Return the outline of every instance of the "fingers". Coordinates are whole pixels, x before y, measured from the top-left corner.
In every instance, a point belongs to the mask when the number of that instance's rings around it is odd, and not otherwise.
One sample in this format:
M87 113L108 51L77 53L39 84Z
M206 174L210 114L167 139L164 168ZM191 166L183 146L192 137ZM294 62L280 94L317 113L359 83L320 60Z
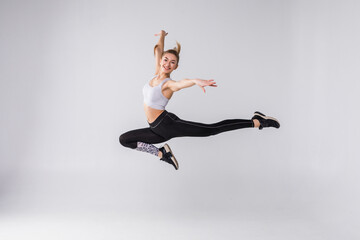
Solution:
M217 87L216 81L215 83L214 80L204 80L202 83L198 84L199 86L204 87L208 86Z
M199 86L203 91L205 94L205 88L204 87L199 85Z
M196 83L204 92L204 94L205 92L206 94L205 87L209 86L212 87L217 87L217 86L216 82L212 79L208 80L200 80Z
M213 81L215 80L209 80L208 82L208 86L212 86L216 87L217 85L215 84L217 83Z

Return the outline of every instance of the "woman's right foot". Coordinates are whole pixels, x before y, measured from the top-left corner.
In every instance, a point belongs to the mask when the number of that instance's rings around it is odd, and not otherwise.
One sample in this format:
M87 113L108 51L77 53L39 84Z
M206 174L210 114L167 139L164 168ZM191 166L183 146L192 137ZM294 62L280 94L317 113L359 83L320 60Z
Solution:
M177 161L170 148L168 144L166 144L158 150L162 152L162 157L159 159L166 162L174 166L175 169L178 170L179 166Z
M259 130L263 129L265 127L271 127L280 128L280 124L278 120L272 117L267 116L264 114L260 112L256 111L254 114L254 117L253 115L252 120L256 119L257 120L260 122Z

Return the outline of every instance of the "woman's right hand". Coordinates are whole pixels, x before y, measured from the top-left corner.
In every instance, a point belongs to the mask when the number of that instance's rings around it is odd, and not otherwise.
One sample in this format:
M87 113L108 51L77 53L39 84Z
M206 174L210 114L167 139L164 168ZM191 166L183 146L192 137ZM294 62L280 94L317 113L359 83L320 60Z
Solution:
M157 36L164 36L165 37L168 33L163 30L162 30L157 34L154 35Z

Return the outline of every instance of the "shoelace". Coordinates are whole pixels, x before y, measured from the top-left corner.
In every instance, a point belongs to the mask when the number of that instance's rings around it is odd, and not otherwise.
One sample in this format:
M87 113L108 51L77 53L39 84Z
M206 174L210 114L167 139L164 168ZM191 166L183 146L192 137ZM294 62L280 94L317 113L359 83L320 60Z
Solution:
M171 164L172 164L171 158L172 156L173 155L169 152L165 153L163 153L163 155L161 159L159 160L162 160Z

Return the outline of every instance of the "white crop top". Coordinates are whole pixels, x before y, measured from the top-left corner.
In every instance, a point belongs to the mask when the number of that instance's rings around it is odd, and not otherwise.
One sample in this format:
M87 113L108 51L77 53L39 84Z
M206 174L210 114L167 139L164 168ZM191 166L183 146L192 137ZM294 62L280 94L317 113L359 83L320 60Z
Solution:
M165 78L159 85L152 87L150 86L150 82L146 83L143 88L144 102L146 105L152 108L160 110L165 110L165 106L166 106L169 100L169 99L165 97L162 93L162 87L165 82L172 79L168 78Z

